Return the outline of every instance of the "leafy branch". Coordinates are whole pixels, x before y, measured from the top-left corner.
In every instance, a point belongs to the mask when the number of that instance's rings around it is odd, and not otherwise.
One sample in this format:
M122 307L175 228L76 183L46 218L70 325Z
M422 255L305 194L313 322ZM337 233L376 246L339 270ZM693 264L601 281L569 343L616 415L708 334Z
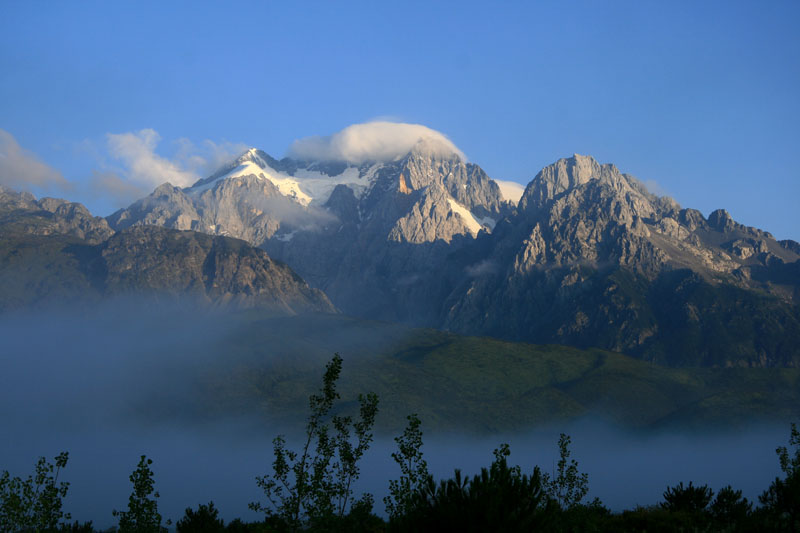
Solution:
M340 398L336 385L342 370L342 359L337 352L326 366L321 389L309 397L310 414L307 421L304 442L299 452L288 449L283 434L273 438L273 456L272 473L257 477L255 481L266 497L268 503L253 502L248 505L250 509L282 520L290 530L297 530L310 523L321 524L344 517L354 507L371 510L372 496L367 494L358 501L353 503L353 484L361 474L358 464L373 440L372 428L378 411L378 397L373 393L358 396L359 412L358 420L350 416L331 415L335 401Z
M69 486L67 482L57 482L61 469L66 467L68 460L68 452L63 452L55 457L55 464L49 463L44 457L40 457L35 466L35 474L24 480L18 477L10 477L9 471L4 471L0 477L0 530L4 533L13 531L30 530L38 531L55 529L61 520L71 518L69 514L62 512L62 498L66 497Z

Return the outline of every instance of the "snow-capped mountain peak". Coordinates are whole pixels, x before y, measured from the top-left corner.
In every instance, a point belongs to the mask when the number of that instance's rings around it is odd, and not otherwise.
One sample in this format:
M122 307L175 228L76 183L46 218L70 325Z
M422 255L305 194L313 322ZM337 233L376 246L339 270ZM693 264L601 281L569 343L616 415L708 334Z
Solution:
M207 179L199 181L186 191L190 194L201 194L224 180L242 178L249 176L269 181L285 196L304 206L315 205L324 205L337 185L344 185L352 189L356 196L361 196L370 184L370 178L374 173L356 166L346 166L343 171L332 175L324 171L316 163L298 162L287 158L279 161L260 150L252 147L231 163Z

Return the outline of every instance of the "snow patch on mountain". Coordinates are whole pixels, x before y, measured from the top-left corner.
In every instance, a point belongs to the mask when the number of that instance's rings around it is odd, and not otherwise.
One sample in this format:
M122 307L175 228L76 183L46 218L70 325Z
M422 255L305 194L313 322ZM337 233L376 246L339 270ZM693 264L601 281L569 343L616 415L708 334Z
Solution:
M263 168L252 160L248 160L216 180L189 188L188 191L191 194L200 194L206 190L212 188L218 183L225 179L230 179L253 175L260 179L265 179L271 181L283 195L293 199L305 207L310 204L314 198L304 191L297 179L276 171L265 164Z
M334 177L329 176L319 172L300 169L294 174L300 188L310 196L315 204L324 204L329 198L334 188L338 185L346 185L352 189L356 197L360 197L368 188L370 184L370 179L365 175L363 177L357 167L348 167L344 172Z
M472 235L475 236L482 230L488 229L490 230L494 229L496 222L495 220L489 217L477 217L464 206L451 198L448 198L448 203L451 211L457 214L462 220Z
M370 161L377 162L388 162L400 159L416 148L422 148L436 156L447 157L456 156L466 161L464 154L443 134L420 124L414 124L377 121L351 125L330 136L312 136L297 140L290 146L289 155L296 159L308 161L344 161L354 164L359 164Z
M266 179L273 183L283 195L289 197L303 206L324 204L328 199L336 186L342 184L351 188L356 196L360 197L368 189L375 172L373 166L363 173L356 167L349 167L343 172L333 177L323 173L306 169L299 169L292 175L274 169L262 158L258 155L256 149L251 149L239 158L240 164L225 174L212 181L199 183L187 189L190 194L198 195L211 188L225 179L233 179L253 175L260 179Z

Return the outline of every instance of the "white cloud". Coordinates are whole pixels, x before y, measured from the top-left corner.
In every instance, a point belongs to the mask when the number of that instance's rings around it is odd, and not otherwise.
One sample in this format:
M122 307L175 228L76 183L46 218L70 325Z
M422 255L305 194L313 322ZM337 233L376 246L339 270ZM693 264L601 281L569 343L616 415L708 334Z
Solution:
M526 186L517 182L493 179L498 184L501 193L504 199L513 202L514 204L518 204L525 190Z
M132 184L153 188L165 182L181 187L188 187L200 178L199 174L183 169L177 164L155 153L155 149L161 138L154 129L144 129L135 133L107 134L107 144L110 155L116 159L120 160L127 166L126 177Z
M380 121L351 125L330 136L314 136L296 140L289 149L289 156L299 159L312 160L344 161L357 164L367 161L392 161L404 156L415 146L420 143L425 143L427 149L438 155L446 156L455 154L461 158L466 159L463 153L443 134L422 125Z
M281 225L293 229L299 228L305 231L321 231L325 226L337 223L338 219L335 215L323 208L312 206L303 206L283 196L265 197L253 198L248 200L249 205L260 210L281 221Z
M73 185L58 171L38 159L34 153L21 147L10 133L0 128L0 185L29 191L34 188L37 193L60 193L73 190Z
M32 192L38 196L45 195L69 196L79 194L88 200L105 202L116 208L127 206L133 201L148 194L156 187L166 181L178 186L189 186L202 177L206 177L247 149L246 145L224 141L217 143L207 139L196 145L187 139L174 140L172 157L164 157L155 153L161 139L158 133L152 129L116 134L107 134L105 146L87 139L74 145L76 157L87 157L94 160L95 167L86 179L75 182L69 181L57 170L44 163L32 152L21 147L13 136L7 131L0 129L0 185ZM110 164L108 159L115 159L122 164Z
M99 154L96 158L101 170L95 170L89 183L96 197L105 196L117 207L122 207L137 199L150 193L154 188L166 182L179 187L192 186L198 179L205 178L248 148L243 144L224 141L219 144L207 139L197 145L184 137L172 142L173 152L169 158L155 153L161 141L160 135L154 129L144 129L137 132L130 132L115 134L107 134L106 150L110 157L122 163L119 167L106 164L105 157Z

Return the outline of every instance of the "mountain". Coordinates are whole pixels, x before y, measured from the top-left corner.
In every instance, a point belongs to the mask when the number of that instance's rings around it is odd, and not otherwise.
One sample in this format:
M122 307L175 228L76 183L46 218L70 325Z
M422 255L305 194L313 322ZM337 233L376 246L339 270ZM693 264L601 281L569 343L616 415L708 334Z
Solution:
M519 341L605 348L668 365L731 366L799 366L800 358L800 243L776 240L767 232L736 223L724 209L704 217L699 211L682 208L672 199L651 194L637 179L588 156L575 155L543 168L528 185L517 205L505 200L497 183L458 153L435 150L421 140L406 154L388 161L368 162L277 160L254 148L213 175L184 190L163 184L151 195L108 218L113 229L149 224L240 237L287 263L313 286L325 291L337 307L349 314Z
M29 194L0 189L0 287L0 312L52 305L79 306L114 297L148 298L157 301L179 301L187 299L195 304L240 308L259 307L281 314L292 314L309 311L334 313L335 309L322 291L311 288L285 264L271 259L263 250L252 247L240 240L189 231L180 231L157 227L137 227L115 233L102 218L93 217L83 205L48 198L37 201Z
M622 173L613 165L599 165L593 158L577 155L544 168L526 188L515 217L497 230L482 259L498 267L466 282L449 297L452 304L442 326L460 332L478 331L503 338L599 347L632 354L661 363L688 365L797 366L800 362L800 312L797 305L800 294L800 250L796 241L776 241L769 233L736 223L724 209L713 212L707 219L697 210L683 209L673 200L652 195L633 177Z
M502 198L499 187L478 166L465 162L459 154L445 153L421 141L404 157L390 162L367 162L356 166L342 162L308 162L285 158L279 161L254 148L211 176L184 190L163 184L154 193L109 217L109 223L116 229L152 224L179 229L190 229L245 239L295 267L302 277L327 293L342 311L428 325L439 319L439 305L449 293L450 285L430 275L430 266L445 263L447 258L493 228L496 222L511 211L511 205Z
M211 176L183 189L163 184L150 195L107 217L112 228L123 229L136 225L156 225L185 230L193 230L245 239L255 245L261 245L271 239L281 242L290 241L298 231L319 231L349 220L370 220L377 212L388 226L386 236L395 241L419 243L440 239L448 242L456 235L475 235L482 230L490 230L507 207L496 184L478 166L464 162L458 154L443 157L420 141L404 159L390 162L367 162L357 166L343 162L308 162L285 158L279 161L260 150L251 149Z

